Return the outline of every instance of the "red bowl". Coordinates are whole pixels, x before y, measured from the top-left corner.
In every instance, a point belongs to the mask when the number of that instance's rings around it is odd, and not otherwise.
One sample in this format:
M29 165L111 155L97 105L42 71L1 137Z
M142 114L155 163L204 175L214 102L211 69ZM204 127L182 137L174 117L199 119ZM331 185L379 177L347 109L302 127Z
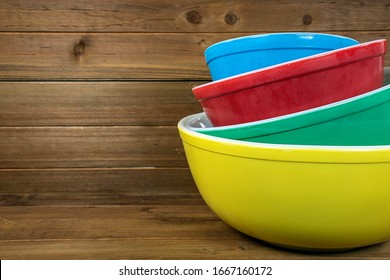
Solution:
M214 126L229 125L260 120L279 116L313 108L342 100L370 91L382 86L384 74L384 58L386 51L387 43L385 39L381 39L315 55L272 66L223 79L195 87L192 90L196 98L200 103L204 111Z

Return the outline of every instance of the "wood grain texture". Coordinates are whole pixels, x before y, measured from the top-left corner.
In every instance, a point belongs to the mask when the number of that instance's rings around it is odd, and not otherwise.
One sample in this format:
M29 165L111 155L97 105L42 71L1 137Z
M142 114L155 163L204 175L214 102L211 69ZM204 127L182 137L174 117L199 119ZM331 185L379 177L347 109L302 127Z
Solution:
M196 187L187 164L176 123L185 116L202 110L190 91L193 86L210 81L210 77L203 53L208 46L222 40L259 33L298 31L324 32L348 36L363 42L383 38L390 39L390 0L356 1L289 1L223 1L219 0L147 1L120 0L102 1L2 0L0 4L0 259L390 259L390 242L344 252L310 253L278 248L240 233L223 223L205 203ZM386 57L386 65L390 67L390 56Z
M96 0L81 3L75 0L65 1L51 1L45 0L23 1L6 0L0 2L0 31L26 31L63 32L276 32L317 30L321 31L356 30L389 30L390 20L390 1L386 0L362 1L308 1L304 0L286 1L274 1L270 0L262 1L193 1L189 0L183 1L130 1L122 0L108 1Z
M0 168L52 168L99 167L134 167L138 166L167 167L183 167L187 166L180 138L176 126L168 127L122 126L118 127L110 126L107 127L0 127Z
M91 168L37 169L0 169L0 195L39 195L43 197L50 195L76 197L82 195L86 197L109 195L114 196L130 195L137 196L167 196L198 195L198 191L195 186L193 179L188 168L162 168L137 167L133 168Z
M200 205L204 204L203 199L197 194L191 194L187 193L179 195L151 195L115 194L101 194L97 193L93 195L81 193L83 194L37 194L33 193L29 194L22 194L14 193L9 195L0 195L0 206L35 206L39 207L46 206L63 206L67 207L82 206L88 205L88 207L99 206L116 207L124 205L183 205L181 204L190 205ZM143 178L137 178L141 180Z
M207 46L225 39L248 35L249 33L135 33L84 33L77 34L65 33L2 33L0 39L0 80L105 80L109 79L114 80L210 80L210 76L203 53ZM390 39L390 31L372 32L333 32L357 39L362 42L384 38ZM386 65L390 67L390 56L386 56Z
M184 116L203 111L192 94L191 88L200 83L188 82L88 82L49 82L45 83L37 82L2 82L0 86L0 126L45 126L74 125L81 126L100 125L107 126L112 125L116 126L121 125L175 125Z
M203 57L203 51L210 34L207 38L199 34L184 36L178 33L160 34L143 34L135 33L125 34L117 33L101 34L39 33L3 33L0 40L0 79L38 79L42 80L53 79L69 79L78 80L93 79L134 80L159 79L170 80L179 79L184 80L209 77Z
M0 205L5 206L81 206L85 205L94 206L142 205L146 204L151 205L188 204L195 205L204 204L195 185L188 168L163 168L138 167L134 168L101 168L43 169L0 169Z
M7 259L322 259L389 259L390 253L390 243L386 242L376 245L344 252L321 253L292 251L268 245L259 240L251 238L234 230L223 223L205 206L172 205L170 206L124 206L113 208L105 208L78 207L74 208L52 207L0 207L1 215L0 224L3 229L0 233L0 259Z
M330 260L334 259L345 260L389 260L389 243L385 243L374 246L346 252L321 254L308 253L277 248L239 234L235 238L221 237L212 238L208 237L193 237L189 238L177 237L169 237L141 238L89 240L78 239L74 240L45 240L33 241L27 240L10 242L6 241L0 241L0 256L3 260L10 259L41 259L45 260L54 259L78 259L117 260L121 259L132 260L142 259L165 260L244 260L248 259L257 260Z
M8 240L11 235L13 240L41 240L43 235L48 239L86 239L123 238L152 238L157 236L164 237L217 237L223 235L227 237L235 237L235 231L227 226L205 205L179 205L161 205L110 207L57 207L0 207L2 215L0 222L4 228L0 233L0 240Z

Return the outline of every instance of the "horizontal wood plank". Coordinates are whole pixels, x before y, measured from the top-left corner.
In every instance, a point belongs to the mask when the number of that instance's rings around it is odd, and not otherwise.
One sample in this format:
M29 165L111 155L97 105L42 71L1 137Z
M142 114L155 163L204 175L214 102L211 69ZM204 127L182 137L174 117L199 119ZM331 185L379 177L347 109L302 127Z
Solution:
M14 194L0 195L0 206L63 206L70 207L87 205L90 206L109 206L116 205L114 206L129 205L173 205L171 204L180 205L184 204L187 205L198 205L205 203L198 193L194 194L184 194L180 195L174 194L169 195L135 194L137 195L129 194L101 194L97 193L93 195L89 194L41 194L32 193L28 194L24 194L12 193Z
M18 196L29 195L47 197L47 195L62 197L68 196L73 198L81 195L85 196L120 196L125 195L140 196L181 196L185 195L194 196L198 194L198 190L196 188L190 172L188 168L145 168L138 167L134 168L94 168L90 169L86 168L44 169L0 169L0 191L1 195L13 195ZM33 196L30 198L34 200Z
M48 82L44 83L38 82L0 82L0 126L28 126L75 125L79 126L88 125L175 125L184 116L202 111L198 101L194 97L190 89L198 83L188 82Z
M81 3L75 0L63 1L48 1L44 0L22 1L7 0L0 3L0 31L100 32L264 32L322 30L389 30L390 22L390 2L378 0L361 2L347 1L309 1L304 0L286 1L240 1L228 2L219 0L209 1L154 1L146 1L142 2L122 0L109 1L95 0Z
M323 259L390 259L390 241L375 245L344 252L319 253L294 251L268 245L262 241L249 237L234 230L222 222L204 205L194 206L167 205L154 207L142 206L131 206L94 208L88 207L73 208L53 207L1 207L0 258L5 259Z
M68 33L2 33L0 39L0 80L90 80L103 79L126 80L149 80L153 79L168 80L210 80L210 76L203 53L207 46L225 39L248 35L249 33L156 33L149 34L143 33L82 33L78 34ZM335 32L334 34L346 35L364 42L376 39L390 38L390 31L383 31L379 32ZM390 67L390 56L386 57L386 65Z
M176 33L168 34L125 34L117 33L101 34L43 33L3 33L0 40L0 79L77 79L81 80L90 79L138 80L153 79L171 80L175 79L210 78L203 56L203 51L207 43L214 35L210 34L206 37L200 34L185 35Z
M110 207L6 207L0 207L1 215L0 224L2 228L0 235L0 240L6 240L79 239L129 238L174 237L216 237L220 236L231 237L236 234L234 230L226 225L205 205L184 205L180 204L174 205L160 205L152 206L148 205L136 206Z
M94 259L98 260L121 259L133 260L137 259L168 260L267 260L280 260L388 260L390 252L390 242L384 243L369 247L346 252L332 253L312 253L287 250L275 247L239 234L235 238L223 237L212 238L208 237L174 238L170 237L117 239L89 240L49 240L29 241L0 241L0 258L4 260L9 259L41 259L45 260L54 259Z
M73 207L87 205L91 206L128 205L166 205L175 203L179 205L200 205L204 203L195 185L190 172L187 168L138 168L121 168L83 169L71 168L47 170L43 169L18 169L8 170L0 169L0 205L5 206L69 206Z
M176 126L149 127L145 126L118 126L104 127L0 127L0 168L66 168L89 167L135 167L139 166L156 167L183 167L187 166L182 144Z

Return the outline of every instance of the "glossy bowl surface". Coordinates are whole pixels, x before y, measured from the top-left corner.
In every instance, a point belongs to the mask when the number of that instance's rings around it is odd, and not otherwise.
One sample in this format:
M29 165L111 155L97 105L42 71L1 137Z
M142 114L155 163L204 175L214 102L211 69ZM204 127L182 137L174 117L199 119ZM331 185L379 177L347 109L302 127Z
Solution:
M178 127L190 169L199 191L207 204L225 223L246 234L270 243L296 248L315 250L344 250L382 242L390 238L390 146L364 146L346 147L262 144L221 138L206 135L187 129L187 122L194 117L190 116L180 121Z
M201 113L194 116L187 124L189 129L209 135L226 138L256 142L278 144L355 146L364 145L390 145L390 84L364 94L337 102L312 109L278 117L260 121L228 126L212 127L205 114Z
M386 40L382 39L315 55L280 64L213 82L207 83L193 88L193 93L213 125L218 126L229 125L260 120L279 116L313 108L345 99L373 90L381 86L383 82L383 76L384 56L386 52Z
M320 33L298 32L296 33L293 32L289 33L282 33L260 34L235 38L219 42L208 47L205 51L205 58L213 80L217 80L239 74L288 61L320 53L358 44L359 42L350 38L336 35Z

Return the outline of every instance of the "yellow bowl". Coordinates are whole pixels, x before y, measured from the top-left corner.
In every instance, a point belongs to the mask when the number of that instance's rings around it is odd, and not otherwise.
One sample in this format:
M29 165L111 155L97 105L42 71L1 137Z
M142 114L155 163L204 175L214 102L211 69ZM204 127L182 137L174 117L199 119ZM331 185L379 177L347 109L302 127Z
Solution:
M294 248L324 250L344 250L379 243L390 239L390 146L317 146L265 144L225 139L199 133L191 130L185 125L195 117L191 115L181 120L178 125L189 166L197 186L203 198L208 205L225 223L246 234L270 243Z

